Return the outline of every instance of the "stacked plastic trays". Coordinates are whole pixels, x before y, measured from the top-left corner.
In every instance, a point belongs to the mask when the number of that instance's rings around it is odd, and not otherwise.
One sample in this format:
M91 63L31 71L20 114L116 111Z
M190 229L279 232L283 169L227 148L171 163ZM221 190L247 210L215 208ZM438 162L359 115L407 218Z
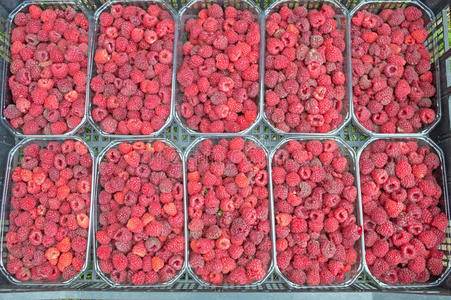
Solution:
M73 1L69 1L62 5L59 1L23 2L11 13L8 20L7 34L9 47L5 47L5 59L2 86L2 122L17 139L16 146L11 149L8 157L2 198L1 251L1 271L9 281L18 285L68 285L75 281L88 267L90 257L93 203L92 190L95 176L93 172L94 162L94 152L76 133L85 124L88 99L87 78L91 64L92 40L90 36L92 21L88 10ZM64 56L55 43L67 51ZM46 41L54 45L46 48ZM52 27L55 22L58 29Z
M423 27L427 28L435 21L433 13L421 3L413 2L406 6L400 1L377 3L370 0L356 6L351 12L350 37L352 66L353 100L353 120L360 130L372 137L359 149L357 153L360 201L362 206L365 241L365 270L381 287L388 288L402 287L407 288L437 286L449 275L450 267L438 262L450 252L442 245L449 234L433 220L442 219L445 225L450 217L447 187L445 177L444 156L442 150L426 136L441 119L439 66L436 54L436 41L432 34L427 34ZM388 86L380 87L368 96L362 96L365 92L367 80L378 80L379 75L368 73L362 76L361 66L369 62L361 51L365 46L361 41L368 41L377 30L382 36L384 29L389 29L394 36L403 32L404 43L411 45L424 43L424 47L415 48L398 43L393 36L392 42L389 46L395 54L389 57L382 55L380 61L386 63L381 73L387 77ZM417 28L411 27L405 31L399 31L403 21L395 19L405 13L405 20L423 25ZM407 63L401 68L391 59L396 56L405 58ZM380 17L376 23L385 22L379 31L371 25L375 15ZM410 58L418 49L426 54L417 61ZM396 101L385 102L385 92L390 90ZM433 232L432 236L440 236L432 243L428 244L426 236ZM396 147L403 148L400 156L390 151ZM438 194L428 193L426 186L432 186ZM369 52L377 56L374 44L369 46ZM417 216L413 211L421 206L421 213ZM422 58L427 66L425 71L421 69ZM373 199L378 203L372 212ZM434 157L434 164L430 165L430 157ZM437 214L428 216L429 211L433 211ZM409 86L408 97L404 91ZM377 190L376 194L372 194L373 187ZM355 35L358 31L362 32L361 36ZM381 46L382 53L387 46ZM425 204L430 198L433 202ZM418 37L418 32L422 32L422 36ZM413 158L419 156L419 161ZM419 168L424 170L418 173ZM423 81L426 75L428 79Z
M450 216L443 151L427 136L441 118L439 75L435 35L425 35L421 28L435 24L433 12L417 1L363 1L350 11L337 1L276 1L263 12L254 2L193 0L178 10L163 1L113 1L108 1L93 11L76 2L40 1L24 2L8 16L6 58L1 98L3 124L19 141L9 154L2 199L1 232L1 270L8 280L17 285L72 285L87 268L91 258L94 272L111 288L169 288L187 276L204 288L258 288L271 278L279 278L290 289L351 287L364 271L381 288L437 287L451 271L446 259L451 253L443 243ZM369 139L346 141L341 138L349 133L351 120ZM96 130L96 138L82 141L85 129ZM409 6L419 8L408 13L407 23L401 9ZM397 44L385 38L392 35L403 35ZM430 51L430 67L425 49L416 52L415 43ZM390 78L385 85L377 81L379 77ZM395 54L381 58L382 51ZM409 102L408 93L418 98ZM406 95L404 80L410 88Z

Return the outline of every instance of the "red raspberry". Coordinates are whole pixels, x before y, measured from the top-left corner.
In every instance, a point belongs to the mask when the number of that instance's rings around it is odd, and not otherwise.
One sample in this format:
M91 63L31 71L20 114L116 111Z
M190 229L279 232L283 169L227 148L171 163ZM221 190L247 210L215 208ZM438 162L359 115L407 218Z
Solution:
M415 39L416 43L420 44L424 42L427 39L428 35L427 31L424 29L417 29L419 30L414 30L411 34L414 39Z
M412 170L411 166L407 161L403 160L402 160L398 162L396 166L396 176L400 177L398 178L403 178L407 176L409 174L411 174Z
M447 214L441 213L439 214L433 218L433 220L431 223L431 225L435 227L439 230L444 232L445 231L446 231L448 224L448 219L446 215Z
M387 253L389 250L389 245L387 241L385 240L377 240L372 247L373 252L375 256L380 257L384 257Z
M418 256L413 259L409 261L408 268L413 272L418 274L424 271L426 267L426 261L423 257L419 256Z
M437 241L437 237L435 233L432 231L423 231L419 236L420 241L423 242L423 243L428 249L434 247Z
M387 213L390 218L393 218L397 217L400 213L404 211L405 207L405 205L401 202L399 202L391 200L387 200L385 204L385 209Z
M101 246L97 248L97 257L101 259L102 260L106 260L110 257L111 251L111 247L110 247L107 245L101 245Z
M431 274L435 276L439 276L442 274L443 266L442 259L440 258L430 258L427 262L427 268L430 272Z
M414 21L418 19L422 16L422 13L420 9L419 9L415 6L409 6L404 9L404 13L406 20L410 21Z
M343 60L343 56L341 52L337 47L333 46L328 46L330 47L326 47L326 57L327 61L334 62L340 62Z
M377 224L383 224L387 219L387 214L383 208L381 207L379 207L372 210L371 215L371 219Z
M402 260L401 252L399 250L393 249L391 250L389 250L385 256L385 261L391 265L394 266L398 265Z

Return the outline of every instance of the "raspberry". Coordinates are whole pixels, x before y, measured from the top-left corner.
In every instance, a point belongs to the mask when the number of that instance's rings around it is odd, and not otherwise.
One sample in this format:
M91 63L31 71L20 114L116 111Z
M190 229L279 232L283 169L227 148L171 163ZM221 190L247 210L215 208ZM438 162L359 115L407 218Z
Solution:
M169 241L167 246L169 251L174 252L174 253L183 251L184 247L184 240L183 236L179 236Z
M400 213L404 211L405 207L405 205L401 202L399 202L391 200L387 200L385 204L385 209L387 213L390 218L393 218L397 217Z
M78 236L79 237L75 237L72 242L72 249L76 252L82 252L86 251L87 245L87 241L85 238Z
M415 273L413 273L410 269L406 268L403 268L398 271L398 275L399 281L403 284L408 284L412 283L415 278Z
M316 269L311 269L307 274L307 278L306 280L308 285L314 286L319 285L321 280L320 277L319 271Z
M124 254L120 253L119 253L112 256L112 261L115 269L119 271L122 271L126 269L128 264L128 262L127 258Z
M440 276L442 272L443 268L443 266L441 258L430 258L427 262L427 268L433 276Z
M97 255L102 261L106 261L110 256L111 252L111 248L107 245L101 245L101 246L97 248Z
M419 256L418 256L413 259L409 261L408 268L413 272L418 274L424 271L426 266L426 261L423 257Z
M396 174L399 178L403 178L405 177L412 172L412 169L410 165L407 161L403 160L400 160L396 166Z
M389 265L383 260L379 258L377 259L376 259L374 263L370 268L371 272L376 276L379 276L385 273L389 270Z
M385 256L385 261L391 265L394 266L399 264L402 260L402 256L400 251L395 249L392 249L387 252Z
M387 214L383 208L381 207L377 207L379 208L375 208L371 213L371 219L377 224L383 224L387 219Z
M401 80L399 81L398 82L395 91L395 95L397 99L404 99L410 92L410 87L406 80Z
M337 47L333 46L328 46L330 47L326 47L326 57L327 61L334 62L340 62L343 60L343 56L341 52Z
M437 241L437 237L435 233L431 231L423 231L419 236L420 241L425 245L427 249L434 247Z
M143 225L140 219L135 217L131 218L130 218L127 223L127 227L130 231L134 233L138 233L143 231Z
M137 286L144 284L145 280L146 280L146 276L145 272L141 271L137 271L139 272L135 273L131 276L131 280L134 285L139 285Z
M420 44L424 42L426 39L428 35L427 31L424 29L420 29L413 31L411 34L414 39L415 39L416 43Z
M448 219L446 215L447 214L441 213L434 217L431 223L431 225L435 227L439 230L443 232L446 231L446 230L448 226Z
M404 13L406 20L410 21L414 21L418 19L422 16L422 12L417 7L413 6L409 6L404 9Z
M333 165L335 171L339 173L343 173L346 169L348 165L347 164L347 159L343 157L339 157L341 158L336 158L332 161L332 165Z
M373 253L378 257L384 257L387 253L389 250L389 245L387 241L385 240L377 240L372 247Z

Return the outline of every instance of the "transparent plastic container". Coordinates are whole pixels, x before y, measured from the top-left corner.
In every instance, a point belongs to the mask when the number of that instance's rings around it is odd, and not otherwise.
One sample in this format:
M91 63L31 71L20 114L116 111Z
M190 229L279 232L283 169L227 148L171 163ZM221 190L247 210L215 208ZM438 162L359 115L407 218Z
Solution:
M93 194L93 185L96 175L94 171L94 156L93 151L83 140L78 137L72 136L67 137L54 137L32 138L24 139L12 148L8 156L3 189L0 225L0 271L10 282L17 285L40 286L46 286L50 287L55 286L67 286L76 281L80 274L84 273L88 267L90 256L91 240L92 238L90 234L93 222ZM36 144L42 147L44 147L51 142L58 142L61 144L67 140L73 140L81 142L86 145L90 154L93 159L92 166L91 198L89 210L89 224L86 251L86 258L82 270L75 276L69 280L63 281L61 275L58 280L53 282L47 281L20 281L8 272L6 268L6 260L9 252L6 245L5 237L9 227L9 214L12 209L11 203L12 189L14 183L11 177L14 169L20 165L21 160L23 157L23 149L30 144Z
M91 32L93 28L93 22L92 15L88 9L81 3L77 0L28 0L23 2L12 11L8 16L5 35L5 43L3 57L8 58L4 60L2 72L3 80L2 79L0 106L0 118L6 128L15 136L21 138L29 137L30 138L69 136L76 134L80 128L84 125L87 119L88 99L89 86L88 81L86 84L85 113L79 124L71 130L61 135L48 135L44 134L26 135L19 129L12 128L8 119L4 115L3 111L9 104L13 103L11 94L8 83L8 79L11 75L10 68L10 48L9 48L12 30L17 26L14 23L14 18L18 13L27 11L29 6L36 5L43 9L49 8L54 9L63 9L69 7L74 9L77 13L81 12L85 15L89 22L89 30L88 35L89 37L87 59L88 59L87 71L87 75L89 79L89 72L92 62L92 43Z
M330 285L325 285L311 286L306 284L304 285L300 285L293 282L280 270L277 264L277 256L276 243L277 237L274 229L273 234L273 250L276 263L275 264L275 273L283 279L290 288L299 289L310 289L345 288L351 286L357 279L364 269L364 254L363 250L364 246L364 241L363 232L359 239L355 243L354 248L359 255L357 261L346 274L345 280L340 282L335 282ZM271 164L269 177L272 178L273 158L277 151L286 145L289 141L293 140L301 142L306 142L314 140L318 140L322 142L329 140L332 140L337 142L339 149L348 160L349 172L354 175L355 178L353 186L358 186L356 165L356 156L354 150L343 140L339 137L319 137L305 137L285 138L274 148L270 154L270 160ZM356 218L356 223L360 228L363 224L362 209L360 200L358 197L354 204L355 209L353 213ZM275 207L275 202L273 190L273 181L270 179L271 197L272 206ZM272 218L272 225L275 229L275 209Z
M186 247L187 243L186 238L187 234L186 217L186 189L184 184L185 174L185 163L183 159L183 154L179 148L170 140L163 138L129 138L127 139L122 139L110 142L98 155L96 159L94 172L98 175L94 184L94 189L93 193L94 197L93 214L94 221L93 222L93 258L94 268L99 277L111 287L116 288L130 288L134 289L153 288L168 288L172 285L185 273L187 266L187 262ZM110 277L102 271L99 265L99 260L97 257L97 249L99 245L96 238L94 238L99 228L99 222L98 217L99 213L98 204L98 196L102 189L100 184L99 165L105 158L105 156L109 149L116 148L122 143L144 142L145 143L150 142L152 143L156 141L160 141L175 149L181 159L183 168L183 175L182 182L184 190L184 217L185 221L184 226L185 248L184 255L184 262L183 266L171 280L153 285L134 285L128 282L123 284L113 281Z
M445 161L445 157L443 151L431 140L427 137L399 138L383 137L385 138L371 138L361 147L357 154L357 165L356 177L358 181L358 192L359 202L362 203L359 163L360 157L366 148L376 141L382 139L388 142L402 142L415 141L420 146L425 146L429 148L439 156L440 160L440 168L435 171L438 179L438 183L441 183L442 195L439 205L448 218L448 227L451 221L451 218L448 189L446 178ZM389 289L396 288L410 289L417 288L426 288L440 285L447 277L450 273L451 269L451 265L449 263L448 258L451 254L451 249L447 241L451 240L451 233L448 228L445 233L446 236L439 249L444 252L444 256L442 260L444 267L442 274L433 280L431 280L434 276L432 274L430 280L425 283L415 283L408 285L397 284L397 285L388 284L379 280L374 276L371 273L365 259L364 260L365 271L380 287ZM365 247L362 248L365 254Z
M328 5L333 8L336 14L335 19L338 25L337 28L343 30L345 34L344 39L345 45L346 47L343 53L343 67L346 79L344 84L345 92L345 96L343 100L343 106L340 114L342 115L343 119L342 123L334 129L326 133L291 132L286 132L276 128L272 122L268 118L265 111L265 98L266 88L263 83L264 92L262 103L262 112L264 120L266 121L277 134L283 135L288 137L297 136L321 136L336 135L348 124L351 119L351 105L352 99L350 90L352 89L350 72L351 68L351 64L349 58L350 45L348 37L349 29L349 25L348 10L341 3L334 0L323 0L319 1L305 0L301 0L297 1L293 0L280 0L272 3L265 11L265 20L272 14L280 11L281 7L288 7L292 9L299 6L304 6L309 11L313 9L321 9L322 5ZM266 55L266 38L265 40L264 54Z
M90 124L104 136L112 138L144 138L147 136L160 136L162 133L171 122L173 118L176 79L175 75L176 67L176 43L179 30L178 29L178 13L172 7L162 0L133 0L129 1L121 0L109 0L96 10L94 15L92 40L93 48L90 59L92 63L88 74L88 106L87 113ZM107 133L101 129L100 124L92 119L92 110L96 107L91 103L95 93L91 90L90 85L91 79L98 75L96 65L93 60L98 45L98 38L100 34L100 30L101 26L98 19L103 12L109 12L111 7L116 4L120 4L124 6L136 6L147 10L148 7L152 5L158 5L161 9L170 13L175 23L173 60L172 67L173 68L172 72L171 95L171 103L169 109L170 113L162 127L149 135L124 135L111 133Z
M259 92L255 100L257 107L257 116L255 121L246 129L236 133L222 132L224 133L204 133L192 129L187 126L185 118L180 114L180 108L183 102L183 92L181 91L178 83L176 83L176 94L174 115L180 125L191 135L198 135L206 137L227 136L235 136L241 134L245 134L251 131L260 120L262 116L263 94L263 85L264 73L263 58L265 26L264 21L264 15L258 6L250 0L243 0L239 1L229 0L192 0L179 11L179 24L178 28L179 32L177 42L177 55L176 74L177 74L184 60L183 49L184 43L188 41L188 37L185 31L185 23L192 18L198 19L198 12L202 9L207 8L213 4L218 4L224 8L231 6L239 10L246 10L251 12L254 17L255 21L259 23L261 35L260 47L259 70Z
M408 0L404 1L398 0L388 0L384 1L370 0L363 0L350 13L350 20L358 11L365 10L376 15L384 9L389 9L404 8L410 6L414 6L421 10L425 28L428 32L428 36L424 44L426 48L431 53L431 70L436 90L435 95L431 99L433 104L431 108L435 110L436 114L436 119L431 124L423 125L422 129L417 132L409 133L398 133L386 134L369 130L362 125L354 113L355 110L352 98L352 87L350 87L351 103L353 107L352 114L352 120L358 127L361 131L370 136L375 137L383 137L390 136L395 138L398 137L424 136L430 133L433 128L440 122L442 114L440 100L441 91L440 90L440 78L439 61L437 47L437 36L434 32L436 27L436 18L433 12L424 4L416 0ZM349 22L348 32L349 32L348 43L352 48L350 35L351 29L351 22ZM350 81L352 85L352 72L350 72L351 79ZM351 53L350 50L348 56L351 57Z
M187 271L199 285L209 288L215 288L234 289L239 288L243 289L253 287L257 287L263 284L268 277L272 274L274 267L274 254L272 249L270 255L272 257L265 275L262 279L249 284L241 285L231 285L223 281L223 284L219 285L212 284L201 279L194 271L189 262L187 264ZM209 140L213 141L213 145L217 145L220 140L225 139L229 141L235 137L218 137L214 138L200 137L195 140L185 151L184 160L186 166L189 158L193 156L199 148L202 141ZM265 151L266 157L268 176L268 183L267 185L268 191L270 194L269 183L270 174L269 161L269 155L267 149L255 138L251 136L234 136L237 137L241 137L246 141L251 141L258 147ZM190 218L188 214L186 214L185 222L186 234L186 256L189 261L190 255L189 232L188 225ZM272 239L272 234L274 231L274 227L271 220L273 215L273 203L269 195L268 202L269 200L269 212L268 217L271 224L269 235L272 241L273 246L274 248L274 242ZM186 199L186 208L189 208L189 197L187 194ZM185 176L185 189L188 183L187 176Z

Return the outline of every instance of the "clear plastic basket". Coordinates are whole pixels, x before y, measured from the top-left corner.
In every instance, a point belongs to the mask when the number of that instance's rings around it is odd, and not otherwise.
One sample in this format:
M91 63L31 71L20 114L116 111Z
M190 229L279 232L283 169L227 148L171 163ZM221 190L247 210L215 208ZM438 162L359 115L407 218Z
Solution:
M265 275L262 279L246 285L231 285L226 283L221 285L216 285L206 282L199 277L192 268L189 261L187 265L187 271L195 280L198 283L202 286L208 288L214 288L219 287L227 289L240 288L258 287L272 274L274 267L274 254L272 251L271 256L271 260ZM186 166L188 159L194 155L203 141L208 140L212 141L215 146L222 139L231 140L233 137L210 138L200 137L193 142L185 151L184 160ZM269 156L267 149L256 139L250 136L241 136L246 141L251 141L265 152L268 174L268 182L270 177ZM272 225L273 205L270 194L269 199L269 217L271 225L269 235L271 238L273 245L272 232L274 232L274 226ZM186 242L187 240L186 249L187 253L186 255L188 259L190 258L189 229L186 229ZM188 228L188 224L190 219L188 214L186 214L186 220L185 227ZM187 176L185 176L185 189L187 185ZM189 203L189 197L187 194L186 202ZM268 184L268 192L270 193L269 187L269 181ZM188 207L188 204L185 206Z
M72 129L65 133L60 135L46 135L44 134L28 135L23 134L20 130L12 128L8 120L4 115L3 111L8 105L12 103L12 96L9 89L8 80L11 74L10 69L10 51L9 46L11 45L10 40L12 31L15 26L14 21L15 16L20 12L24 12L32 5L36 5L42 8L63 9L68 7L72 8L77 12L83 13L89 21L89 30L88 35L89 37L87 59L88 57L87 73L88 79L90 75L90 70L92 63L92 52L93 46L91 34L93 27L93 20L92 15L89 10L87 10L85 6L77 0L28 0L23 2L12 11L8 16L5 37L5 44L3 56L5 59L3 65L2 74L3 78L0 97L1 97L0 104L0 118L6 128L14 135L19 138L34 137L32 138L45 137L70 136L76 134L79 129L84 125L87 120L89 81L86 83L85 112L83 117L79 124Z
M183 102L183 95L177 82L176 87L176 93L174 114L176 119L187 132L192 135L199 135L208 137L225 136L233 136L248 133L260 120L262 116L263 90L263 83L264 75L263 62L264 28L264 17L262 12L258 6L250 0L243 0L239 1L229 0L220 0L216 1L212 0L192 0L183 7L179 12L179 32L177 42L177 68L176 72L178 72L184 60L183 51L183 44L189 40L185 31L185 23L191 18L198 18L198 12L202 9L207 8L213 4L218 4L224 8L230 6L240 10L246 10L250 11L260 26L261 36L260 48L259 71L259 93L255 100L258 108L258 114L254 123L244 130L236 133L203 133L192 129L187 126L185 118L180 114L180 108Z
M344 288L353 284L357 279L363 270L364 266L364 252L363 254L364 243L363 232L359 239L355 243L354 248L359 255L357 261L346 274L345 280L340 282L335 282L330 285L325 285L311 286L306 284L302 285L297 284L288 279L279 268L276 262L275 265L275 271L291 288L300 289L315 289L338 288ZM354 150L339 137L297 137L295 138L285 138L274 148L270 155L271 169L270 178L272 178L272 166L274 156L278 150L285 146L289 141L293 140L301 142L306 142L314 140L318 140L322 142L329 140L336 141L340 150L347 159L348 160L349 172L354 175L355 179L353 186L357 186L356 156ZM363 223L361 203L358 197L354 204L355 207L354 214L356 218L356 224L361 227ZM277 262L277 256L276 243L277 237L274 230L273 237L273 246L274 256ZM275 202L273 190L273 181L271 180L271 201L275 207ZM275 227L275 210L272 216L273 229Z
M98 213L99 215L98 204L98 195L102 189L100 185L100 175L98 175L94 185L93 196L94 194L93 217L94 221L92 235L93 233L93 257L94 267L97 273L103 281L105 281L110 287L117 288L131 288L135 289L152 288L167 288L174 284L186 271L187 266L186 243L187 245L186 234L187 229L186 224L186 189L184 184L184 216L185 220L184 227L185 245L184 258L184 262L183 266L171 280L153 285L140 285L142 286L133 285L129 283L121 284L114 281L106 274L102 271L99 265L99 260L97 257L97 249L99 245L95 236L99 226ZM113 141L106 146L98 155L95 162L95 168L94 170L95 174L99 174L99 165L105 158L105 156L109 149L116 148L118 147L120 143L149 142L161 141L175 149L181 159L183 168L183 176L182 180L184 183L185 172L185 164L182 153L176 145L167 139L161 138L129 138L127 139L122 139Z
M334 0L323 0L319 1L305 0L301 0L297 1L293 0L280 0L271 4L265 11L265 18L268 18L272 14L280 11L281 7L285 6L292 9L298 6L303 6L307 8L307 10L317 9L321 9L322 5L328 5L334 9L336 14L335 19L338 25L337 28L344 30L345 34L344 38L346 47L343 53L343 67L346 78L344 85L345 91L345 96L343 100L343 106L341 112L343 119L342 123L334 129L326 133L287 132L285 132L275 127L266 114L264 110L265 106L265 99L263 94L262 114L264 119L276 133L287 136L320 136L335 135L343 129L348 124L351 119L351 102L352 100L350 91L351 89L351 79L349 69L350 71L351 66L349 58L349 51L348 26L349 19L348 18L348 10L341 3ZM265 43L264 52L266 56L266 45Z
M426 137L404 138L394 138L386 137L381 139L393 142L400 141L401 142L413 141L417 142L419 146L426 146L435 152L440 157L440 169L436 171L435 175L439 177L438 183L441 183L442 191L442 197L439 205L448 218L448 227L451 221L451 217L449 199L448 188L446 180L445 157L443 152L433 141ZM431 274L431 279L426 283L416 283L408 285L401 285L403 284L394 285L388 284L381 281L376 278L371 273L365 259L364 260L365 271L371 278L375 282L382 288L402 288L406 289L419 288L426 288L440 285L447 277L451 270L451 266L449 263L448 258L451 254L451 249L447 243L451 238L451 233L449 229L445 232L446 237L439 248L443 251L445 255L443 258L444 269L441 275L432 280L433 276ZM360 149L357 154L357 169L356 174L358 182L358 195L360 203L362 202L359 165L360 157L366 148L379 139L380 138L372 138L365 143ZM363 251L365 254L365 246L363 246Z
M100 28L101 26L99 22L100 15L104 12L108 12L111 7L116 4L121 4L125 6L135 6L140 7L146 10L151 5L158 5L161 9L170 13L175 23L174 44L172 71L171 96L170 113L162 127L148 136L159 136L171 122L173 118L175 91L175 84L176 54L176 44L178 32L178 14L172 7L162 0L134 0L130 1L116 0L109 0L96 10L94 17L94 24L92 33L92 37L93 50L90 59L92 63L89 72L87 86L88 84L88 107L87 112L89 123L104 136L112 138L127 138L125 139L143 137L147 135L124 135L107 133L100 128L99 123L93 120L92 113L93 108L95 108L91 101L95 93L89 87L92 78L98 75L96 65L93 61L98 42L97 41L100 34Z
M49 137L33 139L35 138L24 139L20 142L9 152L6 169L3 190L0 225L0 270L5 277L12 283L19 285L46 286L67 286L76 281L80 274L84 273L88 267L88 265L90 258L90 251L92 239L91 232L93 221L93 210L94 194L93 190L96 173L92 172L91 191L91 195L89 211L89 224L86 251L86 258L82 269L77 275L70 279L65 281L60 277L58 281L53 282L39 281L20 281L9 273L6 268L5 261L8 255L8 250L6 246L5 236L8 231L9 223L9 213L12 209L11 205L12 189L14 183L11 177L15 167L19 166L23 155L23 149L30 144L36 144L43 147L52 142L57 142L62 143L66 140L73 140L81 142L86 145L93 160L92 170L94 170L94 157L92 149L87 145L78 137L71 136L67 137Z
M360 123L354 113L354 107L352 113L352 121L358 126L361 131L370 136L377 137L381 137L390 136L395 138L398 137L424 136L430 133L433 128L440 122L442 115L440 99L441 92L440 89L440 78L439 63L437 47L437 37L434 31L437 22L434 14L426 5L416 0L405 0L407 1L395 0L378 1L376 0L364 0L357 5L350 13L350 20L358 11L365 10L375 14L376 14L385 9L389 9L404 8L410 6L414 6L421 10L425 28L428 32L428 37L424 43L426 47L430 52L431 56L431 71L435 82L436 94L431 99L433 104L432 108L436 111L436 119L432 123L425 126L418 132L410 133L401 133L385 134L369 130ZM349 91L351 95L351 104L353 104L352 97L352 86ZM350 34L348 39L350 47L351 45L352 47ZM351 32L351 22L349 22L349 27L348 31ZM352 72L350 72L351 80L350 79L352 85ZM351 57L350 52L347 56Z

